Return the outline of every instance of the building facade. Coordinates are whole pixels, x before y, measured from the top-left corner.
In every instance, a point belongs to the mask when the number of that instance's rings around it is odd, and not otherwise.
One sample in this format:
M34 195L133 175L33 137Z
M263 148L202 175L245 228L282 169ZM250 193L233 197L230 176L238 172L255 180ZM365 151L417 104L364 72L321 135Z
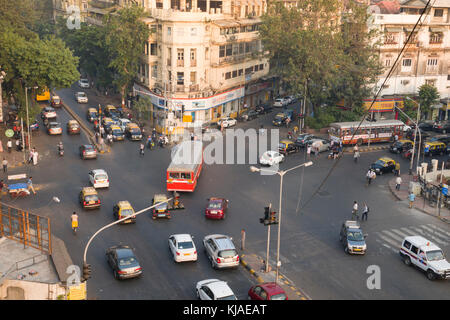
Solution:
M151 32L143 53L133 94L150 97L152 103L150 114L157 128L171 129L182 126L186 127L196 122L213 122L224 116L236 116L246 107L252 107L271 98L272 81L268 78L269 62L263 55L263 50L258 33L258 27L261 22L260 17L266 10L266 0L143 0L137 1L112 0L108 1L89 1L87 23L100 24L102 16L132 3L142 6L148 14L144 20Z
M80 22L84 22L87 15L88 4L89 0L52 0L53 6L53 20L56 20L57 17L61 17L66 18L75 13L72 9L77 8L79 9L80 17Z

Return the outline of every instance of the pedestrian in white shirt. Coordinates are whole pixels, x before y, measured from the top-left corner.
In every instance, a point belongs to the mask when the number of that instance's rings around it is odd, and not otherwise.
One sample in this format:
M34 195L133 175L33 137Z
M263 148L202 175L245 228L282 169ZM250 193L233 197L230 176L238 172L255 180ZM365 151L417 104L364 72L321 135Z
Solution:
M400 190L400 185L401 187L402 180L400 176L399 175L396 179L396 190Z

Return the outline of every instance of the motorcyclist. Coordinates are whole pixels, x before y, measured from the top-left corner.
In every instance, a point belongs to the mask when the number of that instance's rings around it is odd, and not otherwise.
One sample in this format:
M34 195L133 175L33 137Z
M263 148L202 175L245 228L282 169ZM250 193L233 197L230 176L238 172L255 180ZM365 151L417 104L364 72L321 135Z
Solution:
M151 149L152 145L152 138L150 134L147 139L147 147Z
M63 144L61 140L58 145L58 152L60 152L64 150Z
M107 136L107 141L111 144L113 141L113 137L111 133L108 133Z

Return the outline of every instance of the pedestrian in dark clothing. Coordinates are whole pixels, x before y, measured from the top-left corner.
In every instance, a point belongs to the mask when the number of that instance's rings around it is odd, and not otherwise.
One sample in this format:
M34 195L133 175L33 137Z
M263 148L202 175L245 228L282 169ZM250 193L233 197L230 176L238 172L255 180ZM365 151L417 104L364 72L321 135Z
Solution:
M144 149L145 147L143 143L141 143L140 146L140 155L143 156L144 156Z
M3 157L2 166L3 164L3 169L4 173L7 173L8 161L4 158Z
M369 210L369 209L366 203L364 203L364 207L363 208L361 220L366 220L367 222L367 218Z

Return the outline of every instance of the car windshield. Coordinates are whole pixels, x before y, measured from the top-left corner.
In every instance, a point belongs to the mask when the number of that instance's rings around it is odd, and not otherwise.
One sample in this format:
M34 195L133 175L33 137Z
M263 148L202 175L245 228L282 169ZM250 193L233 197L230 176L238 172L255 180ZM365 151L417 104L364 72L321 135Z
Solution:
M156 206L156 209L159 210L166 210L168 206L167 202L163 203L162 203Z
M217 300L236 300L236 297L233 295L229 295L231 296L228 296L217 298Z
M119 266L124 267L129 267L137 265L137 261L134 257L131 256L129 257L120 258L119 261Z
M84 93L78 93L78 96L81 97L86 97L86 94Z
M132 128L131 127L130 132L138 134L140 133L140 129L138 128Z
M194 248L194 246L192 242L193 241L187 241L183 242L179 242L178 244L178 248L181 249L190 249Z
M94 149L91 145L87 145L86 147L85 145L85 150L88 151L94 151Z
M98 196L96 195L86 195L84 199L88 202L89 201L96 201L98 200Z
M263 158L268 159L272 158L273 156L273 154L268 152L263 154Z
M398 142L396 142L392 145L395 147L401 147L402 146L402 142L397 141Z
M280 149L284 149L286 146L287 145L283 143L279 143L279 147Z
M385 162L381 160L377 160L375 163L376 166L381 166L382 168L385 164Z
M363 241L364 239L364 237L361 231L349 231L347 235L348 240L353 241Z
M59 103L60 101L60 99L58 98L53 98L53 100L55 103Z
M231 250L224 250L220 252L219 252L218 256L222 258L229 258L233 257L237 255L237 252L233 249L229 249Z
M439 261L444 259L444 256L442 251L440 250L434 250L432 251L428 251L426 254L428 262L429 261Z
M218 201L212 201L214 202L210 202L208 208L211 209L221 209L222 207L222 203Z
M112 132L112 134L117 136L118 135L122 135L122 131L119 129L113 129Z
M286 296L284 293L279 293L281 294L272 295L270 298L270 300L286 300L287 297Z
M107 175L103 174L98 174L96 175L95 176L95 180L104 180L108 179Z
M50 123L50 128L59 128L59 124L57 123Z
M134 211L131 209L122 209L121 212L121 216L128 216L134 214Z

